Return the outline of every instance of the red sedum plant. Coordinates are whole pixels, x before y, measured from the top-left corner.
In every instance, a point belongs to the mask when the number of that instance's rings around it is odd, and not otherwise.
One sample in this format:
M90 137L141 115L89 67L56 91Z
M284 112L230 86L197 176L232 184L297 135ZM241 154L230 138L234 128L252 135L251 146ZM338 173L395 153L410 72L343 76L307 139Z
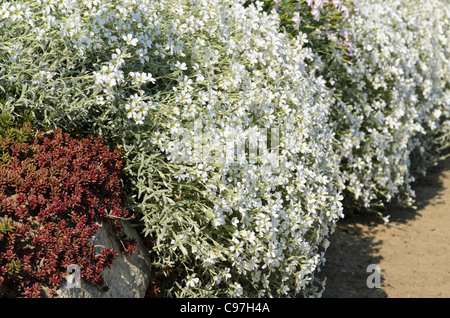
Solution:
M78 140L58 129L48 132L35 132L29 123L24 125L18 134L22 138L1 137L0 142L0 297L42 297L44 290L47 295L54 296L65 277L67 267L71 264L77 264L80 268L82 278L107 290L101 271L110 267L117 254L114 250L93 245L92 238L102 221L111 222L114 233L122 243L122 252L131 253L135 251L137 242L124 236L122 231L121 220L131 218L130 213L125 207L125 197L120 186L121 158L122 153L118 150L110 151L99 137Z

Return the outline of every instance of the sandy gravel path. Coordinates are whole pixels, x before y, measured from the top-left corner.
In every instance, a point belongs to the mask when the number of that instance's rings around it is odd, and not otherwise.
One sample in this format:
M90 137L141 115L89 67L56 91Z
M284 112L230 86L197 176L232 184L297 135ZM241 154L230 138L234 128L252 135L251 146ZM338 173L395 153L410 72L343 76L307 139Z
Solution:
M414 186L417 199L417 210L409 209L390 208L388 214L391 215L389 224L385 225L376 218L371 216L348 218L339 222L336 232L331 235L331 243L326 255L327 262L321 274L327 276L327 284L323 297L348 297L431 298L450 298L450 160L440 162L436 167L430 168L426 177L421 177ZM367 280L373 271L367 272L367 267L371 264L377 264L380 270L381 288L368 288Z

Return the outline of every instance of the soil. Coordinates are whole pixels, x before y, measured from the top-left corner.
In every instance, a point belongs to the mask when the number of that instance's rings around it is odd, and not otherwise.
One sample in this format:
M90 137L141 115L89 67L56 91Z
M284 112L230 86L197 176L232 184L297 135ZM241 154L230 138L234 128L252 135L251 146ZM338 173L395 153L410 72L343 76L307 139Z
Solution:
M387 214L391 216L387 225L376 215L363 215L347 217L338 222L337 229L330 237L330 245L326 253L326 263L319 275L327 277L326 288L322 296L324 298L450 298L450 158L427 170L427 177L420 177L414 185L417 209L389 207ZM381 282L379 288L369 288L366 281L374 282L370 276L375 272L367 269L370 264L379 265Z

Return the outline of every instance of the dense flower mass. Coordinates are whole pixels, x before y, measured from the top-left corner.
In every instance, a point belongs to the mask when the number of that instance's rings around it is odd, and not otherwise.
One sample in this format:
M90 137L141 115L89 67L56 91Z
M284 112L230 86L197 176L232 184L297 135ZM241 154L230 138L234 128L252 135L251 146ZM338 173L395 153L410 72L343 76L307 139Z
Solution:
M299 293L308 294L315 269L321 264L327 236L342 212L337 166L331 145L333 134L327 126L329 99L323 80L308 73L305 61L314 58L311 49L302 47L302 41L291 41L287 35L278 32L279 18L264 13L258 5L245 8L233 1L196 0L192 1L128 1L98 2L84 1L42 2L2 5L9 15L2 20L4 29L16 32L2 32L2 62L9 71L2 79L2 85L7 93L5 105L13 115L30 110L43 126L59 125L68 129L81 126L122 142L129 161L124 170L128 171L136 210L142 211L146 234L155 237L154 247L161 270L169 270L180 276L179 287L168 290L168 294L223 296L282 296ZM188 160L190 150L199 146L200 137L201 153L215 152L215 157L222 157L227 144L248 138L241 157L231 155L227 161L211 160L207 155ZM250 160L248 148L255 131L261 131L256 160ZM202 123L201 134L188 130L196 120ZM19 18L11 18L11 12L18 8ZM156 159L166 156L164 165ZM180 135L193 138L176 139Z
M411 184L417 173L425 173L425 169L436 157L440 142L436 137L448 133L450 104L449 85L450 56L448 38L444 31L449 28L450 7L442 1L397 1L387 2L371 0L360 2L362 12L349 18L349 31L354 48L353 66L339 61L340 66L334 70L330 62L324 65L323 72L327 74L327 81L334 84L337 101L333 110L332 122L339 142L336 148L341 159L341 169L350 202L354 205L368 208L378 204L380 200L389 201L396 197L408 204L413 202L414 195ZM338 58L343 53L336 50L335 54Z
M331 146L332 133L327 126L329 99L323 82L307 73L305 60L312 55L302 44L278 33L277 19L264 15L255 5L245 9L237 3L211 10L209 18L203 18L205 26L185 33L187 37L202 39L186 48L185 54L191 57L192 68L178 71L178 83L173 87L176 103L168 131L159 135L155 142L168 153L168 159L180 162L179 181L197 180L205 185L204 195L211 203L211 208L204 211L210 226L204 229L205 240L187 232L175 237L167 236L166 244L173 242L176 251L182 248L194 255L203 279L194 287L218 291L228 296L239 296L239 286L246 283L246 295L273 296L301 293L310 280L313 272L321 262L320 246L343 211L339 203L338 173ZM252 163L245 139L250 144L259 136L260 151ZM193 9L188 16L203 16L201 6L197 10ZM263 142L263 133L258 134L262 127L269 136ZM188 172L189 163L197 166L193 172ZM183 17L177 15L174 19L184 23ZM220 241L214 242L211 237L220 236ZM208 37L212 29L217 37ZM191 124L195 118L201 127ZM146 222L158 222L149 216ZM265 24L257 24L258 19L264 19ZM187 287L192 287L193 281L189 280ZM268 139L273 141L268 149ZM209 7L218 7L213 2Z
M279 16L280 20L279 28L281 32L288 32L289 36L299 36L298 40L320 55L332 55L336 49L340 50L347 56L351 56L353 48L348 33L345 28L347 21L351 14L358 14L359 10L359 5L358 0L267 0L263 2L263 10L270 14ZM256 1L254 0L239 0L245 6ZM347 57L341 58L344 62L350 63Z
M323 263L329 235L338 219L343 217L343 202L351 202L350 206L367 207L401 194L411 200L412 167L421 168L439 145L436 138L449 130L448 40L444 32L448 29L449 7L443 0L426 2L398 0L389 3L375 0L360 0L359 15L347 14L356 1L320 0L291 1L155 0L22 0L1 3L0 10L0 110L18 119L31 118L35 126L45 130L60 127L67 131L100 135L109 144L123 148L124 184L129 208L139 216L144 234L150 239L154 273L167 276L161 290L163 296L254 297L318 296L320 289L314 275ZM424 158L411 162L414 153Z

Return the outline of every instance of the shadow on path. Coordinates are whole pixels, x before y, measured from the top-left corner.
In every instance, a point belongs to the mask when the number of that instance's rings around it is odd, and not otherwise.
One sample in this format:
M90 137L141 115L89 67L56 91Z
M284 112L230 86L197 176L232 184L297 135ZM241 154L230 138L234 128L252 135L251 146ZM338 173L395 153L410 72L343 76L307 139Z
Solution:
M378 254L384 242L376 235L380 231L385 231L400 224L404 224L413 221L421 216L421 211L429 204L438 205L445 204L441 195L444 188L441 178L444 171L450 170L450 158L428 169L427 176L418 178L413 187L416 193L416 210L409 208L387 207L385 214L390 215L389 223L386 227L378 216L372 215L363 215L347 217L338 222L336 231L330 237L330 245L325 255L327 261L322 270L317 276L321 277L327 277L326 288L322 296L324 298L383 298L388 297L383 288L390 282L383 282L383 269L381 273L382 280L380 288L367 288L367 279L372 272L367 272L367 267L371 264L379 264L383 257ZM403 252L399 249L398 253Z

